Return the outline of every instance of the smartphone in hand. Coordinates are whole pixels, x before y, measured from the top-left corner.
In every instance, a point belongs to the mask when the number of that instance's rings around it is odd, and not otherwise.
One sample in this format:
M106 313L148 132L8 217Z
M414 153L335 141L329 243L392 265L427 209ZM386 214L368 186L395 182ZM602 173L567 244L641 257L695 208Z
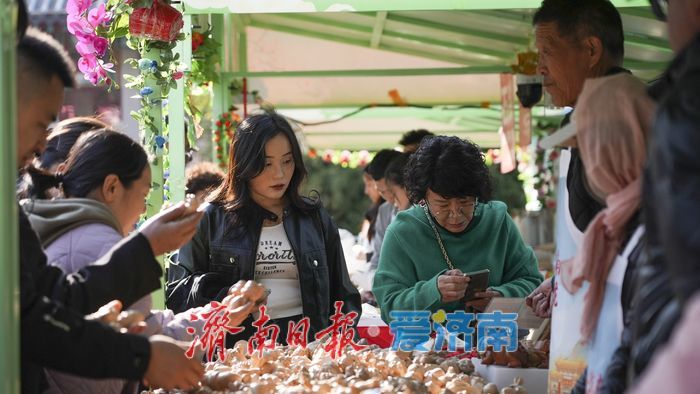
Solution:
M470 277L470 281L464 296L461 301L464 302L472 301L475 298L475 294L481 292L486 291L489 285L489 279L490 269L484 269L482 270L466 273L463 275Z

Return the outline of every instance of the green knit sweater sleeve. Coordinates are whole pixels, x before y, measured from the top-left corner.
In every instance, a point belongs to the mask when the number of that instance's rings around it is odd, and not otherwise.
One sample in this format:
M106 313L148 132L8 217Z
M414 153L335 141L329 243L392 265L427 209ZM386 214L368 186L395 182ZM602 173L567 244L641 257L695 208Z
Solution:
M538 269L537 261L533 250L525 244L518 229L510 216L506 214L503 225L506 226L507 238L504 268L503 284L491 288L502 293L504 297L526 297L544 280Z
M441 303L441 295L437 287L437 277L445 272L443 271L433 277L426 280L419 280L415 267L414 256L410 256L407 252L407 248L402 239L395 234L396 226L390 226L385 235L382 247L379 264L374 279L372 290L376 298L381 311L382 318L387 324L391 321L389 314L392 310L403 311L410 311L431 310Z

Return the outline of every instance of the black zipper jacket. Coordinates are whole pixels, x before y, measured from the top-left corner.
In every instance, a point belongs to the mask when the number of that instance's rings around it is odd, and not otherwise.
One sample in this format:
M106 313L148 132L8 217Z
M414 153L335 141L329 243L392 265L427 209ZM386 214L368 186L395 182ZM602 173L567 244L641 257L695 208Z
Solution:
M646 227L647 245L644 261L639 270L629 328L623 332L622 345L613 357L613 365L603 384L614 388L603 392L620 392L631 385L645 370L658 350L664 347L681 317L686 301L700 290L700 266L697 259L700 254L700 236L698 224L700 219L700 158L697 153L700 146L700 100L698 94L700 90L700 34L677 56L662 77L648 92L659 102L651 138L647 167L644 175L642 208Z
M166 290L166 305L176 313L214 301L223 300L230 286L241 280L253 280L256 261L256 252L262 226L262 221L251 227L255 232L244 226L231 227L231 216L219 205L213 203L207 210L193 239L180 249L177 260L170 265ZM326 211L320 206L307 213L291 207L284 211L283 225L297 261L304 315L310 318L310 334L316 333L331 324L329 318L334 312L334 301L344 301L343 313L354 311L361 314L361 303L358 291L350 281L337 228ZM250 324L249 318L243 325Z
M122 300L125 307L159 287L162 271L146 238L138 233L125 239L117 245L95 265L88 266L73 274L65 275L58 267L48 265L40 242L21 208L19 213L20 247L21 387L22 393L40 393L46 385L43 367L90 378L120 378L130 380L140 380L145 373L150 359L150 345L147 338L135 335L121 334L98 322L85 320L84 315L95 311L101 306L114 299Z

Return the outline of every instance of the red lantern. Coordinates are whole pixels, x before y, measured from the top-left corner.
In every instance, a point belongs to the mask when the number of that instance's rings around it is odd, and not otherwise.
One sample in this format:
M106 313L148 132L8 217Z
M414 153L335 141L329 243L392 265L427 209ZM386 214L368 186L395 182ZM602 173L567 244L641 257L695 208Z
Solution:
M131 35L136 37L159 41L171 42L176 39L183 26L183 19L182 15L178 10L167 4L162 3L161 0L154 0L153 5L149 8L139 8L134 10L129 19L129 30Z

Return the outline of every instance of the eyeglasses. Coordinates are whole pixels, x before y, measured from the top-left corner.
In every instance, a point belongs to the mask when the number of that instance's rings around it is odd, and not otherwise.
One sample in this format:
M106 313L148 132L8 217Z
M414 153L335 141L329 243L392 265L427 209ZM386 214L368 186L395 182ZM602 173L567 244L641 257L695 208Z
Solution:
M668 8L668 0L650 0L652 10L657 19L665 22L668 14L667 10Z
M426 199L426 203L428 206L432 214L436 219L443 220L448 219L452 214L455 218L464 217L468 217L473 215L475 211L478 204L478 197L473 202L469 202L460 204L456 210L456 211L448 207L440 208L440 211L435 210Z

